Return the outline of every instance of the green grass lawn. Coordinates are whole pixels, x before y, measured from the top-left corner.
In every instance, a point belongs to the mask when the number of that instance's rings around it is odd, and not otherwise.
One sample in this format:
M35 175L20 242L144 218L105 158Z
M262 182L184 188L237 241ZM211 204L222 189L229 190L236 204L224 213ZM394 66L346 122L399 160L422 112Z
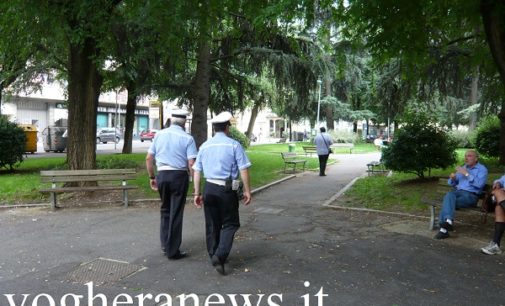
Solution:
M290 143L284 143L282 144L264 144L252 146L249 147L248 151L252 152L259 151L280 153L281 152L288 152ZM360 143L354 145L353 153L364 153L377 152L377 150L373 144L364 143ZM295 145L295 153L304 155L303 146L312 146L315 144L308 142L295 142L290 144ZM335 154L349 154L349 148L338 148L333 150Z
M357 181L342 200L342 205L363 207L382 210L407 211L409 212L420 211L426 212L426 205L421 203L421 196L431 197L436 191L436 185L439 179L430 179L428 178L424 180L418 179L416 175L403 173L393 173L392 177L379 176L375 176L363 178ZM504 172L503 167L498 165L498 160L495 158L481 158L480 162L488 168L488 183L491 184L496 179L502 176ZM447 169L434 169L431 173L431 177L437 177L448 178L449 174L455 171L455 166L464 164L464 155L466 149L457 149L458 161L456 165Z
M49 170L66 169L65 157L58 157L54 158L27 158L13 174L6 171L0 171L0 204L37 203L48 201L48 195L43 195L38 191L42 186L49 187L49 184L41 185L39 173L42 170ZM250 169L251 184L253 189L287 176L283 173L284 163L279 152L282 152L280 145L274 146L272 151L257 146L252 150L248 150L247 153L253 165ZM124 154L102 155L97 156L97 164L101 164L103 168L129 168L136 167L138 175L136 179L129 181L129 184L136 185L139 189L131 192L133 198L157 198L158 194L150 189L147 172L145 168L145 154L140 153L138 154ZM301 156L301 158L307 159L306 169L316 169L318 166L318 160L314 157L307 157ZM194 191L191 184L188 193L190 194Z

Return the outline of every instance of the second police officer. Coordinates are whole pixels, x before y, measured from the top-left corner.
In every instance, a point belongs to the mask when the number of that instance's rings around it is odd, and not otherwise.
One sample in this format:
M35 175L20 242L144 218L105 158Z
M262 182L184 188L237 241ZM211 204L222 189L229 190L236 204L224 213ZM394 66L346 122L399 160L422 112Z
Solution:
M201 145L194 166L194 204L201 208L203 204L206 227L206 242L208 254L214 267L218 273L225 275L225 263L231 251L235 233L240 228L239 213L239 197L238 193L239 185L239 173L243 183L243 196L244 204L248 205L251 201L249 177L249 168L251 164L240 143L229 137L232 115L228 112L223 112L212 119L215 136ZM201 172L203 172L206 180L203 197L200 193L200 186Z

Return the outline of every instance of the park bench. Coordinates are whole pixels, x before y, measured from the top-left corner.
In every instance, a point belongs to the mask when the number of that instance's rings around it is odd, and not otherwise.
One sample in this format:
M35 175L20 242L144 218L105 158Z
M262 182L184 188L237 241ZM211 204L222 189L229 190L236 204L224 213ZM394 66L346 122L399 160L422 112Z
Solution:
M447 183L447 179L439 178L437 183L435 193L426 193L421 197L421 202L429 206L430 212L430 217L429 230L435 230L438 224L438 219L437 208L440 209L443 201L443 198L447 192L454 190L454 188ZM479 218L481 223L484 224L487 222L487 216L489 210L487 206L489 202L489 197L491 197L491 185L486 184L480 196L478 201L477 206L463 209L463 210L471 212L478 213L480 218Z
M287 164L288 165L293 165L293 172L296 172L296 168L298 164L301 164L303 167L303 172L305 169L306 160L301 159L297 159L297 154L292 152L282 152L281 155L284 161L284 173L286 173Z
M40 174L42 183L51 183L51 187L39 189L41 193L50 193L51 205L53 210L57 208L57 193L76 192L102 191L119 190L123 190L123 203L126 208L128 205L128 190L134 189L138 186L127 185L127 180L131 180L136 178L136 169L104 169L102 170L67 170L41 171ZM85 182L119 182L121 185L110 185L112 184L93 186L64 186L69 183L77 183L80 185ZM61 186L57 186L57 184L61 184Z
M340 142L336 142L331 145L330 148L334 149L341 148L348 148L349 150L349 152L351 155L354 148L354 144L352 143Z
M302 146L302 147L304 151L306 157L309 154L315 154L317 153L316 146Z
M367 168L366 172L368 173L368 176L379 175L384 175L389 173L389 169L388 171L381 162L377 161L372 161L368 163L367 164Z
M282 139L281 137L277 143L286 143L287 138L283 137Z

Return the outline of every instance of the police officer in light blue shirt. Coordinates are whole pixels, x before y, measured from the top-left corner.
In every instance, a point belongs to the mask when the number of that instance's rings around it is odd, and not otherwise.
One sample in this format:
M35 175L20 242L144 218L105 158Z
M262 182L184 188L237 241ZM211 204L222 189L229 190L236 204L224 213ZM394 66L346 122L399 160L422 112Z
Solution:
M476 206L479 198L486 183L488 172L487 168L478 162L478 153L474 150L468 150L465 154L465 165L456 167L456 173L451 173L447 183L456 189L449 192L444 196L442 207L439 218L440 225L440 229L434 239L444 239L449 237L449 231L453 231L453 223L456 209L472 207Z
M180 110L176 110L172 112L171 126L158 132L154 138L146 156L146 166L150 181L151 188L158 191L162 200L161 211L160 234L161 245L162 249L167 257L174 260L184 258L187 254L181 251L180 247L182 240L182 227L183 215L187 192L189 187L189 179L192 166L197 155L196 145L192 136L185 132L184 128L186 121L187 112ZM157 172L157 176L154 175L154 163L156 163Z
M228 112L222 112L212 120L215 136L201 145L194 167L194 177L195 194L194 203L199 209L203 203L206 226L206 238L207 250L212 264L220 274L225 275L225 262L231 250L235 233L240 226L239 215L239 198L237 190L239 186L239 173L243 183L244 191L243 196L244 204L247 205L251 202L251 198L248 167L252 166L239 142L229 137L232 115ZM200 180L202 171L206 180L203 197L200 193Z

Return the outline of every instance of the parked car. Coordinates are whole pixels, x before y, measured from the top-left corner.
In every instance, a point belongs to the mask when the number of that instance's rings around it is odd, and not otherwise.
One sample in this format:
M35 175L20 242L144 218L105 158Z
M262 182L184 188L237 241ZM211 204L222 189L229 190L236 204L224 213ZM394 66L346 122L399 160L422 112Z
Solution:
M120 130L119 129L111 128L103 128L99 130L98 129L96 139L97 143L101 142L105 144L108 142L114 142L119 143L120 139L122 138L122 134Z
M145 141L143 140L148 140L152 141L157 131L158 130L152 129L148 130L143 130L140 134L140 141L143 142Z

